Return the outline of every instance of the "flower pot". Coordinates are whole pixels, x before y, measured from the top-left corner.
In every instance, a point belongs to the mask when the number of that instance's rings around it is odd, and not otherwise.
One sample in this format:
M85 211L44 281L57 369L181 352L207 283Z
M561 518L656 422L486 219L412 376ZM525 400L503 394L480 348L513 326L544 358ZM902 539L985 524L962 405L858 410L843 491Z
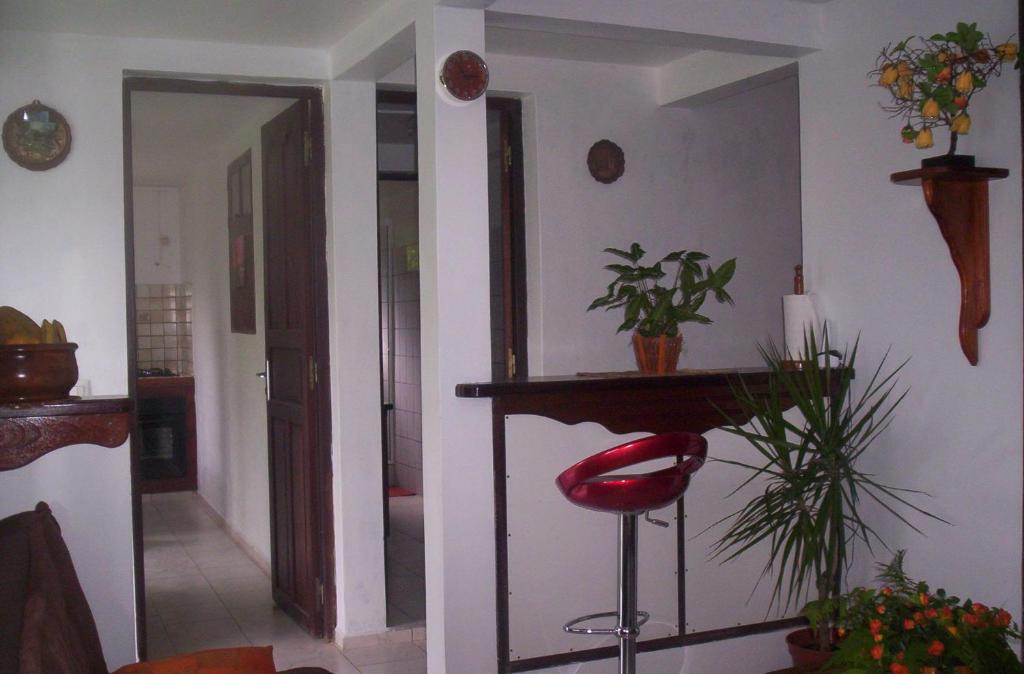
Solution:
M75 352L78 346L74 343L57 344L0 345L0 403L49 401L67 398L70 391L79 378Z
M804 628L787 634L785 638L788 650L792 659L794 667L802 671L818 672L831 658L833 652L817 650L817 637L811 628Z
M635 332L632 341L637 364L640 371L644 373L651 373L662 374L676 371L682 346L682 335L671 336L663 335L655 337L645 337Z
M927 158L921 160L921 164L922 168L948 167L965 168L971 168L975 167L975 157L972 155L946 154Z

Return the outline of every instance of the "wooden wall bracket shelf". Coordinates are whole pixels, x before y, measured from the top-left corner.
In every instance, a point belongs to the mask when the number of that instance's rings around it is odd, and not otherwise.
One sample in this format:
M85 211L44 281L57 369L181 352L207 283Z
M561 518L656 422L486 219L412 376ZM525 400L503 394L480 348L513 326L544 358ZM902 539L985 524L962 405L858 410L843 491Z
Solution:
M12 470L28 464L55 449L76 444L92 444L111 448L120 446L126 441L132 422L134 405L130 398L98 396L47 402L0 404L0 471Z
M961 282L961 303L959 323L959 337L962 349L971 365L977 365L979 359L978 346L978 330L987 323L990 313L989 217L988 182L1008 177L1009 170L1000 168L939 166L900 172L891 175L891 182L902 185L918 185L922 187L926 203L936 220L949 249Z

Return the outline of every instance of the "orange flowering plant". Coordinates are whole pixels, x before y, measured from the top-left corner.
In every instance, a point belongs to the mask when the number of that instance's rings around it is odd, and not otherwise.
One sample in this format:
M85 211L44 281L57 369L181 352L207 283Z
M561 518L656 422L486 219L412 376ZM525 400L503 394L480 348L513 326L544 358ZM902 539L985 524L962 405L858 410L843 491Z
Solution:
M949 595L942 588L932 592L927 583L913 581L903 570L904 551L900 550L889 564L881 565L878 588L859 588L827 602L813 602L804 611L812 622L829 619L838 612L840 641L837 650L827 665L828 671L849 674L1020 674L1024 669L1008 641L1020 639L1021 634L1008 611Z
M1019 61L1018 45L1008 40L995 45L989 36L976 29L976 23L959 22L955 31L936 34L928 38L910 37L894 45L890 44L881 50L874 69L868 74L879 85L888 89L893 101L881 107L893 117L905 120L900 134L904 143L914 143L920 150L934 145L933 131L934 127L947 126L951 131L949 155L955 154L958 136L969 134L972 123L968 108L974 96L987 86L990 79L999 75L1003 62Z

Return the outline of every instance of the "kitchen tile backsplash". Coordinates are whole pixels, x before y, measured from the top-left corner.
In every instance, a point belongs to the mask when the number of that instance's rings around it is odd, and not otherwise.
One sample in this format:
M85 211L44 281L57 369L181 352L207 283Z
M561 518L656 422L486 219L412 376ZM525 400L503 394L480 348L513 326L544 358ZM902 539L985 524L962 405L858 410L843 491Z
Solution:
M172 285L150 284L136 284L136 311L137 355L139 368L166 368L179 375L193 375L192 340L192 288L190 283Z

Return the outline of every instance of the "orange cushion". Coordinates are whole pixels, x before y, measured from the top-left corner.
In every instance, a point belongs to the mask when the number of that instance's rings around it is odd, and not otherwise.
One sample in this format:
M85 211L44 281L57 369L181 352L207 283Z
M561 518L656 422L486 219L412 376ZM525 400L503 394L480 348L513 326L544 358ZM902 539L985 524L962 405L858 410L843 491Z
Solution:
M115 674L276 674L271 646L263 647L245 647L209 650L159 660L128 665L116 670Z

